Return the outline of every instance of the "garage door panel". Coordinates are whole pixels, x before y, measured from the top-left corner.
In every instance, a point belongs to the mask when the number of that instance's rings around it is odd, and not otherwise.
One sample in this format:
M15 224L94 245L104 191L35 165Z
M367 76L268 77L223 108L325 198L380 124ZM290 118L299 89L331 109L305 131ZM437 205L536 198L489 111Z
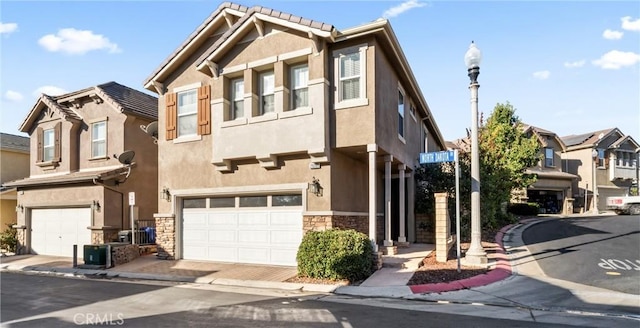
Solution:
M238 213L238 225L242 227L243 226L248 226L252 227L257 226L262 226L266 227L269 223L269 214L265 212L256 212L252 213Z
M280 244L293 245L297 246L300 242L302 238L302 232L292 231L270 231L271 239L271 243L276 245Z
M199 227L203 228L207 226L207 214L203 213L188 213L189 221L191 227Z
M228 226L233 227L237 226L237 214L235 213L211 213L209 214L208 215L208 224L211 226Z
M295 266L296 262L297 248L291 248L289 249L272 249L270 255L271 263L278 265L288 265Z
M208 256L205 260L211 260L213 259L217 261L230 262L237 262L238 258L238 252L237 248L233 247L215 246L209 246L208 249Z
M237 236L236 238L237 232L234 230L210 230L209 233L209 242L212 243L233 243L237 241Z
M188 229L183 232L183 233L185 240L189 240L194 243L198 243L205 244L207 243L208 239L207 231L203 229L201 230Z
M238 242L242 243L253 244L265 244L269 242L269 235L268 231L252 230L254 231L242 230L238 230Z
M205 245L198 246L196 245L189 245L184 247L184 252L190 254L190 258L196 260L207 260L207 248L209 248Z
M292 226L298 227L302 230L302 217L300 212L273 212L270 216L270 226L273 227L294 227Z
M31 248L33 253L46 255L65 256L69 257L73 255L73 245L78 245L78 256L82 259L83 251L82 253L83 246L91 244L91 232L88 228L91 224L91 209L87 208L59 208L55 209L33 209L31 212Z
M238 261L244 263L262 263L269 262L269 255L270 251L266 248L259 248L255 247L255 248L242 247L238 249Z

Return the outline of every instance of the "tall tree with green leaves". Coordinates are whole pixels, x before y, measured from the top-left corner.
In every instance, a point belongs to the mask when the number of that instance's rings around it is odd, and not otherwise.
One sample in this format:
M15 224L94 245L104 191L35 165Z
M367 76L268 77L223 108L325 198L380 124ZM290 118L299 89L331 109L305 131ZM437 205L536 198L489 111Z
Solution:
M512 190L527 187L536 182L536 175L526 174L526 169L535 165L539 160L539 145L535 137L529 137L524 133L520 119L515 114L516 110L509 102L505 104L497 104L486 122L481 128L479 134L480 171L481 175L481 212L483 227L496 228L507 221L504 208L509 203Z

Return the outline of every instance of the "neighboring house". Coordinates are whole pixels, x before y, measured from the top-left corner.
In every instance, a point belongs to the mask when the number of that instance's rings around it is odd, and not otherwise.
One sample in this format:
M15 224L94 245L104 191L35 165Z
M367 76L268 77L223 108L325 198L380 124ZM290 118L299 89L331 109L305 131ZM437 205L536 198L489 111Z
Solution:
M27 137L3 133L0 133L0 231L4 231L9 224L15 224L17 217L16 211L17 207L17 193L15 188L3 187L4 183L10 181L23 178L29 176L29 138Z
M226 2L219 6L145 81L145 88L159 93L159 186L164 199L159 202L156 216L157 240L160 257L266 264L295 265L297 249L305 231L330 228L353 228L369 235L372 240L386 245L415 241L413 172L418 164L419 152L445 149L443 139L389 22L381 19L367 24L339 31L334 26L258 6L250 8Z
M130 227L128 192L135 192L135 207L132 212L137 213L139 218L152 219L157 209L157 149L152 140L140 127L157 119L157 98L113 82L54 97L42 94L21 125L19 130L30 135L30 173L28 178L11 182L4 185L17 188L19 209L17 219L18 237L22 252L52 255L72 256L72 245L78 245L80 258L83 245L102 243L117 240L118 230ZM124 165L115 157L129 150L136 152L132 165Z
M638 154L640 146L631 136L625 135L617 128L608 129L577 135L566 136L561 138L567 147L562 160L566 162L567 172L580 176L579 180L574 183L573 187L574 197L577 203L586 204L584 210L599 211L606 210L606 198L613 196L623 196L627 194L631 185L638 175Z
M562 154L566 149L564 144L560 138L553 132L529 125L523 124L524 133L529 137L534 136L539 144L540 150L539 154L540 160L536 166L527 169L525 173L537 175L537 179L535 183L527 188L526 193L520 193L519 201L525 201L539 204L541 213L552 214L573 214L573 205L572 182L577 180L578 176L564 171L562 165Z

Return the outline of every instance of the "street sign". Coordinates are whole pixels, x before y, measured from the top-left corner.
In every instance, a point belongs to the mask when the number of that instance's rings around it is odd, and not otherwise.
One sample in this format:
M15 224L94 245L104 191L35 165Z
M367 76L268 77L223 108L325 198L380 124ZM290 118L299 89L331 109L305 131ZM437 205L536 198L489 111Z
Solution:
M134 204L135 206L135 192L129 192L128 195L129 201L129 205L133 206Z
M455 162L455 151L451 150L449 151L432 152L424 153L420 153L420 156L419 160L420 164L436 163L445 162Z

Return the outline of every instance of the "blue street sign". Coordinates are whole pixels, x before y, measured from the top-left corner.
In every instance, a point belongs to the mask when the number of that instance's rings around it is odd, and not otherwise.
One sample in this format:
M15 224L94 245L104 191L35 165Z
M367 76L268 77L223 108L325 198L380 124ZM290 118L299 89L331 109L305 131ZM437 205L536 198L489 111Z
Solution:
M419 160L420 164L434 163L445 162L455 162L455 151L451 150L449 151L432 152L424 153L420 153L420 157Z

